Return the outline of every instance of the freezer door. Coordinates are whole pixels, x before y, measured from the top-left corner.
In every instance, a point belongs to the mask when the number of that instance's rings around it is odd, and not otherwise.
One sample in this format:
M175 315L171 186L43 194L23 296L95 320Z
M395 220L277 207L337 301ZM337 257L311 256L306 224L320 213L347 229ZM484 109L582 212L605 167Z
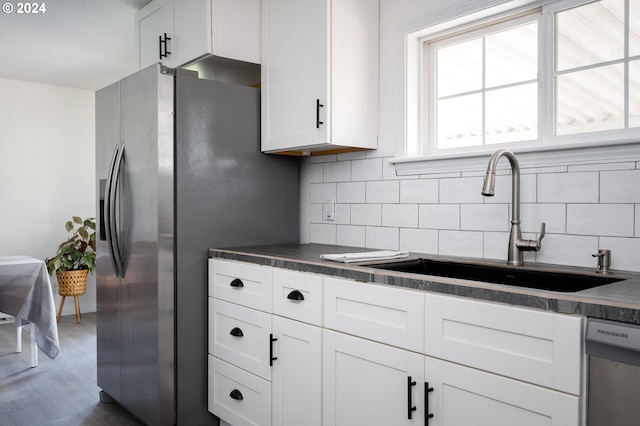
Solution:
M96 92L96 192L98 196L96 208L96 221L98 231L97 246L97 268L96 272L97 294L97 385L115 399L119 399L121 394L120 377L120 335L119 316L120 294L120 281L114 269L108 244L105 225L105 203L108 197L107 190L112 165L116 148L120 142L120 86L118 82Z

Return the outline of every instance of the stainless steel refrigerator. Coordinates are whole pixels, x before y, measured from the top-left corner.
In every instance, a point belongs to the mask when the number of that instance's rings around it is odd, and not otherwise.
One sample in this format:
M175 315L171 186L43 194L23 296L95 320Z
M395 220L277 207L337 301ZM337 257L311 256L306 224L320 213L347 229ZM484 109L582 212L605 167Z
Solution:
M297 242L299 233L298 162L295 158L265 155L260 152L260 130L259 89L199 79L193 71L173 70L154 65L96 92L96 165L98 202L97 289L97 380L103 402L114 400L148 425L192 425L217 424L217 419L207 411L207 260L209 248L278 243Z

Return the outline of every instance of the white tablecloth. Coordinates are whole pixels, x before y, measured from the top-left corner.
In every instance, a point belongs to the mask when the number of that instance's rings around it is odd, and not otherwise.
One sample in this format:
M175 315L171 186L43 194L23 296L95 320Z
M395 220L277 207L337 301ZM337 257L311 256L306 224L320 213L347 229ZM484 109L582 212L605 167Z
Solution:
M36 342L41 351L51 358L55 358L59 352L59 345L55 306L51 285L46 267L43 261L27 256L6 256L0 258L0 311L15 316L17 321L23 319L35 324L37 329Z

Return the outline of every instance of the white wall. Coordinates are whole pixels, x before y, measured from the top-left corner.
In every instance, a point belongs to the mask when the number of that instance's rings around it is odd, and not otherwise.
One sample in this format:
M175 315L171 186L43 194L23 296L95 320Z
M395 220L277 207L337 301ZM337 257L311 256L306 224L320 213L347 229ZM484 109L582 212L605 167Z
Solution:
M54 255L58 245L69 236L63 225L74 215L85 217L95 217L95 159L94 91L77 89L0 78L0 255L28 255L43 260ZM87 294L80 297L81 312L96 311L95 290L95 276L89 275ZM63 315L75 313L72 297L65 302ZM57 310L61 298L57 294L57 279L52 276Z
M410 0L381 0L380 141L376 151L312 157L304 160L302 210L307 216L305 234L310 242L372 248L399 249L425 253L506 260L510 214L510 177L505 175L497 179L496 196L490 199L481 196L483 170L432 175L416 175L403 178L396 176L395 169L388 161L395 154L398 140L402 138L402 91L403 57L402 32L413 29L427 16L445 15L450 8L471 5L500 3L489 0L469 2L445 0L437 2ZM594 162L538 167L534 164L522 169L522 224L525 238L533 238L543 220L547 224L547 233L539 253L526 253L525 261L589 267L596 267L596 260L590 255L602 248L612 249L612 269L640 271L640 157L613 162ZM336 199L336 222L323 221L322 202L328 198Z

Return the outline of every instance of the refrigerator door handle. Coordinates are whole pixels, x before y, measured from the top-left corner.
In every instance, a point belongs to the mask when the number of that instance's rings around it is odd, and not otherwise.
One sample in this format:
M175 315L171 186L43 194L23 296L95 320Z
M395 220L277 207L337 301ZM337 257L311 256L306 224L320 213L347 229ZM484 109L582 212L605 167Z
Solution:
M119 267L114 250L112 230L112 222L114 219L111 215L112 210L110 205L115 202L111 195L111 191L114 185L114 172L117 160L120 150L120 145L118 144L115 148L112 159L110 164L108 177L106 181L105 192L105 198L103 216L105 222L104 226L108 248L113 269L117 277L121 277Z
M119 193L119 181L121 172L121 168L124 160L124 155L125 145L122 143L118 152L113 172L113 179L110 187L109 220L111 239L112 253L112 259L114 259L117 267L117 272L118 276L124 278L124 268L123 253L119 237L118 230L116 206L116 200Z

